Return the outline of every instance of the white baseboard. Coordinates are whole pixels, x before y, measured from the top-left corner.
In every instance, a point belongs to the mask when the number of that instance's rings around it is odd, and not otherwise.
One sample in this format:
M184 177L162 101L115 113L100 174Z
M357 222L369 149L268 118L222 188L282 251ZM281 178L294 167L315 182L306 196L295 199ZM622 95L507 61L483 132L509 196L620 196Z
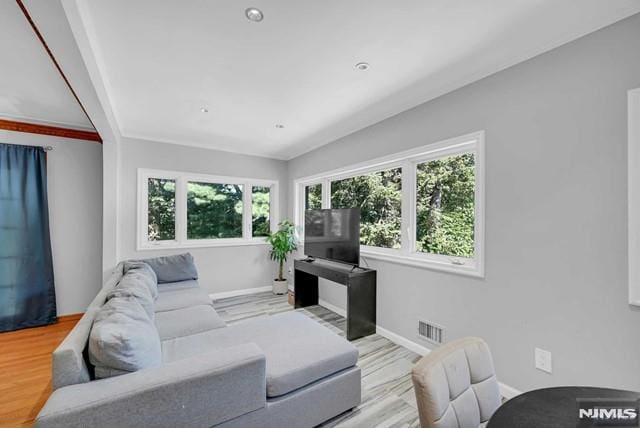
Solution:
M379 326L376 326L376 333L395 343L408 349L422 356L426 355L431 351L430 349ZM522 392L512 387L501 382L498 382L502 397L509 399L521 394Z
M254 294L273 290L272 289L272 286L265 286L263 287L259 287L237 290L229 291L225 292L213 293L209 294L209 297L213 300L217 300L225 298Z
M501 396L507 399L507 400L519 395L523 393L520 391L512 387L501 382L498 382L500 390Z
M399 335L379 326L376 326L376 333L388 339L393 342L410 350L422 356L427 355L430 351L430 349Z

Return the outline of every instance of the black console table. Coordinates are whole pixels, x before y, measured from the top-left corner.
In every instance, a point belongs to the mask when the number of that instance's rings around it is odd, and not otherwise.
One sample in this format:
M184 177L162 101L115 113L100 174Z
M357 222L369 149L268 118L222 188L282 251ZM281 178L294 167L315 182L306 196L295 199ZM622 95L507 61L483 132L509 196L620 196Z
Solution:
M376 329L376 270L368 269L316 260L301 259L294 261L295 308L318 305L318 277L345 285L347 289L347 306L346 310L347 320L346 336L349 341L375 333Z

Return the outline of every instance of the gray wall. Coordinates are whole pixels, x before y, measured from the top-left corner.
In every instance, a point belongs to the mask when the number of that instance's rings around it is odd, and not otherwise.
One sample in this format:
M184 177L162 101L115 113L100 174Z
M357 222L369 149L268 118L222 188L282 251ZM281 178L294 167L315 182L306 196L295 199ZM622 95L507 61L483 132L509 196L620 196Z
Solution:
M557 384L595 384L640 390L640 313L627 305L626 226L626 197L627 91L640 85L640 14L353 134L289 162L289 180L479 130L486 130L486 277L482 280L373 260L368 263L378 270L378 325L416 342L417 318L424 318L445 326L448 340L473 334L485 338L492 348L500 381L522 390ZM534 346L546 349L553 353L553 375L534 370ZM344 306L344 289L337 286L321 290L324 298L337 305Z
M120 176L118 229L119 233L118 242L119 248L118 255L119 259L153 257L158 255L175 254L188 251L193 254L199 271L200 283L212 293L224 292L271 285L276 266L269 259L267 245L161 250L136 251L137 185L137 169L144 168L171 170L185 172L279 180L280 210L281 217L287 214L287 171L285 162L266 158L242 155L219 151L125 138L120 146Z
M47 156L50 227L58 315L84 312L86 308L101 287L102 241L102 145L93 142L6 131L0 131L0 142L12 144L50 146L54 148Z

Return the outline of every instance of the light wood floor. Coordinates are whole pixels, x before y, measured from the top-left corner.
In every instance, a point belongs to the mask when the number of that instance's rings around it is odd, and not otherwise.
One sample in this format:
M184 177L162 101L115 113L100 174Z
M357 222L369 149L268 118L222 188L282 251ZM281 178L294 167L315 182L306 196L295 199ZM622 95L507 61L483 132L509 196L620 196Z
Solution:
M60 317L58 323L52 325L21 330L14 332L0 333L0 427L31 426L39 411L46 401L51 392L51 353L65 337L82 315L78 314Z
M345 413L322 425L322 427L351 428L414 428L420 426L410 374L411 368L420 359L419 355L377 334L351 341L359 351L358 365L362 373L362 403L354 410ZM294 309L287 302L286 297L274 295L268 292L257 294L230 298L214 301L214 306L222 318L229 324L262 315L272 315ZM324 325L341 336L345 335L346 319L320 306L314 306L297 310Z

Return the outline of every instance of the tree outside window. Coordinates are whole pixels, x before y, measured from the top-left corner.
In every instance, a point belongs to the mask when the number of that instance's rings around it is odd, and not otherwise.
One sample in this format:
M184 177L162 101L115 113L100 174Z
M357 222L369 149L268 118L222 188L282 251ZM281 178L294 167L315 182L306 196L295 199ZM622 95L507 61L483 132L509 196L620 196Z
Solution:
M265 237L269 236L270 232L270 187L258 186L252 186L252 237Z
M401 242L401 219L402 191L401 187L402 177L401 167L367 174L331 182L331 208L360 208L361 212L360 239L361 244L371 246L389 248L400 248Z
M470 258L474 257L475 187L475 161L473 153L466 153L421 163L417 166L416 219L416 247L419 252Z
M187 187L187 239L207 239L242 238L243 196L243 185L235 184L224 184L193 182L188 182Z
M176 184L174 179L149 178L147 181L148 189L148 241L162 241L175 239L175 206Z

